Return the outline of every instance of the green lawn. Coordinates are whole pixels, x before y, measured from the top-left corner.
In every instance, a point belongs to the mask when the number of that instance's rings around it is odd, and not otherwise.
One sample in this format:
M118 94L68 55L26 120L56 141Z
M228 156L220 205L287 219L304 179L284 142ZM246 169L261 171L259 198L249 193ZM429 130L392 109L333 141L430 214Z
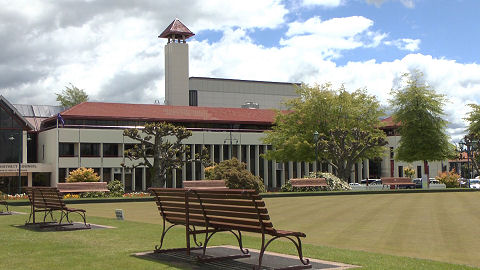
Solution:
M399 194L383 194L282 198L265 198L275 228L304 231L307 235L304 250L305 256L360 265L365 269L474 269L460 264L480 267L480 219L480 192L462 193ZM13 224L23 224L27 215L0 216L0 269L177 269L160 263L131 257L132 253L152 250L158 241L161 228L159 215L153 202L137 202L133 203L109 203L74 205L74 207L87 209L89 222L117 227L116 229L63 232L37 232L16 228ZM182 246L184 241L183 230L172 231L167 241L171 246ZM287 242L277 242L268 250L286 253L295 254L293 247ZM232 237L227 234L214 237L214 244L235 244ZM257 249L260 244L257 234L246 237L246 246ZM112 218L117 207L125 211L126 221L118 221ZM28 207L12 207L18 211L27 211Z

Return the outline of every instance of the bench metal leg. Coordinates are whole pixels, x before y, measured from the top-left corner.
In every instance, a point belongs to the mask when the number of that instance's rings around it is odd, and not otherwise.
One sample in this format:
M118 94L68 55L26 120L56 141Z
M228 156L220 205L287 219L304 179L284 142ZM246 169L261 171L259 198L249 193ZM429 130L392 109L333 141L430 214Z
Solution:
M279 238L286 238L292 242L295 246L297 250L299 258L302 264L302 265L291 266L283 268L277 268L276 270L308 269L312 268L312 264L311 266L309 259L303 257L301 241L300 237L296 236L295 237L297 241L288 236L276 236L271 239L265 244L265 234L262 234L262 243L261 250L259 256L259 261L258 265L253 267L254 270L259 270L261 269L263 257L267 247L275 240Z
M224 230L216 230L214 229L209 235L208 231L209 233L208 226L205 231L205 242L203 246L203 251L202 255L197 256L197 260L201 262L206 262L220 260L230 259L247 258L251 256L249 253L248 249L243 249L242 239L241 232L237 230L238 234L236 234L233 230L229 230L237 239L242 254L232 255L213 257L206 255L206 251L207 245L212 236L216 233Z

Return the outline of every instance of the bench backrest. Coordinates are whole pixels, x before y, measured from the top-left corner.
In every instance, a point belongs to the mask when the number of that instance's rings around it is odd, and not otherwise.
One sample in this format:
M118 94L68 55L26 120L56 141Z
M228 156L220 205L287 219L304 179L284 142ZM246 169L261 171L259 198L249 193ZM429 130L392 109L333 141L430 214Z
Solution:
M319 187L328 186L328 185L325 178L303 178L299 179L290 179L290 183L295 187Z
M76 182L72 183L58 183L57 186L58 190L62 193L91 192L108 192L109 190L107 186L107 182Z
M381 178L382 184L385 185L390 185L407 184L413 184L412 180L410 178L406 177L383 177L385 178Z
M60 210L66 208L66 206L60 193L57 188L53 187L27 187L25 189L27 193L29 200L31 204L34 208L43 208L47 209Z
M183 181L183 186L184 188L195 189L228 189L225 184L225 180L199 180L195 181Z
M247 190L229 189L225 190L211 189L201 189L197 190L191 189L179 189L151 188L150 190L155 197L157 205L161 215L169 222L173 224L181 224L185 225L187 217L190 225L220 229L231 230L237 230L262 233L262 228L265 233L273 232L274 229L264 202L256 190Z

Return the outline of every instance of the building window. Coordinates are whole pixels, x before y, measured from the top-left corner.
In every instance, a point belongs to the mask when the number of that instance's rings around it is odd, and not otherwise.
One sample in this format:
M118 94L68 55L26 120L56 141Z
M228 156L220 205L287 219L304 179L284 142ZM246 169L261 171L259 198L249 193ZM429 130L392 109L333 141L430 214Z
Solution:
M103 156L106 157L119 157L119 144L105 143L103 145Z
M390 158L393 159L394 157L394 148L392 147L390 147Z
M189 90L189 106L198 106L198 94L197 90Z
M422 178L422 171L421 173L422 169L422 166L417 166L417 178Z
M74 147L75 149L75 144L73 143L59 143L59 156L62 157L73 157L75 156L75 152Z
M403 166L398 166L398 177L403 177Z
M82 157L100 157L100 144L98 143L81 143L80 148L80 152Z

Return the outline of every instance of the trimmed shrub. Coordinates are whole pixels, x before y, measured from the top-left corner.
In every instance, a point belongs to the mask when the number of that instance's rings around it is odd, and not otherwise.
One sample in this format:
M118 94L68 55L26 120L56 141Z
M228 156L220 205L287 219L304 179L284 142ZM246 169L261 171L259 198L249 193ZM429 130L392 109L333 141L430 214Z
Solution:
M328 191L332 191L351 190L351 188L349 184L332 174L331 173L319 172L316 177L314 172L304 178L325 178L328 186L325 189ZM292 186L289 180L287 183L282 186L281 190L284 192L303 192L318 191L322 189L319 187L304 187L300 188L296 187L292 187Z
M114 181L110 181L107 185L107 189L108 188L110 192L108 194L109 197L122 197L124 194L124 187L121 181L117 180L112 180Z
M92 168L86 168L82 167L77 169L70 172L68 178L67 176L66 181L67 183L80 182L99 182L100 178L97 173L96 174Z
M223 161L216 165L212 168L210 167L206 168L205 178L209 180L225 180L227 187L233 189L254 189L260 192L265 192L265 187L261 178L252 174L249 170L246 169L246 164L241 162L235 158L231 158L233 159Z
M82 198L101 198L109 196L104 192L83 192L85 193L81 193L80 196Z
M459 183L458 180L460 177L460 175L456 173L454 169L452 171L448 172L443 172L435 178L438 180L442 183L446 185L447 188L454 188L459 187Z

